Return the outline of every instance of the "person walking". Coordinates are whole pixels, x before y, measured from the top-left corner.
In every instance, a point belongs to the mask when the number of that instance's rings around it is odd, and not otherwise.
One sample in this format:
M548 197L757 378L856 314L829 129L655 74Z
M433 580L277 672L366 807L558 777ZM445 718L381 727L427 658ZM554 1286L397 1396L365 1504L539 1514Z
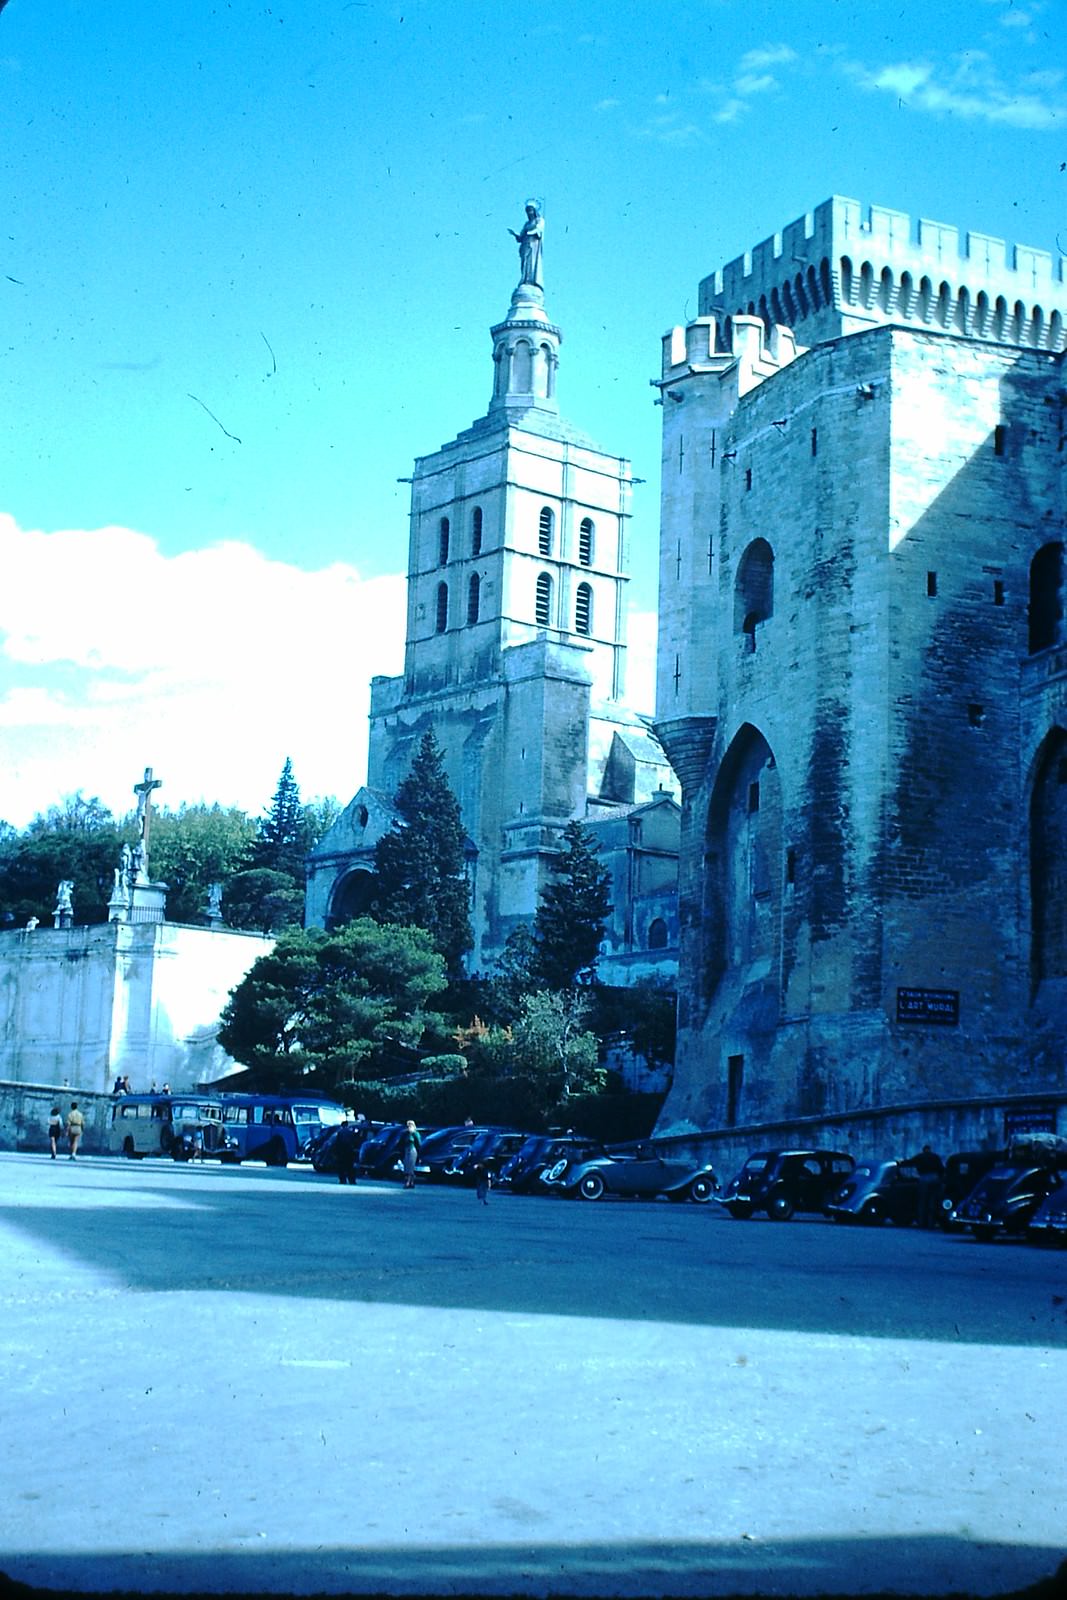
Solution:
M60 1106L54 1106L51 1111L48 1126L48 1136L52 1160L57 1159L58 1143L64 1132L64 1124Z
M488 1163L480 1162L475 1165L476 1183L476 1197L479 1202L485 1205L489 1204L489 1194L492 1184L492 1174Z
M77 1101L72 1101L71 1108L66 1121L66 1131L69 1147L69 1159L76 1160L78 1148L84 1133L84 1115L80 1112Z
M406 1122L405 1133L402 1143L402 1159L404 1178L403 1188L410 1189L415 1188L415 1173L418 1156L421 1145L421 1139L415 1122L409 1118Z

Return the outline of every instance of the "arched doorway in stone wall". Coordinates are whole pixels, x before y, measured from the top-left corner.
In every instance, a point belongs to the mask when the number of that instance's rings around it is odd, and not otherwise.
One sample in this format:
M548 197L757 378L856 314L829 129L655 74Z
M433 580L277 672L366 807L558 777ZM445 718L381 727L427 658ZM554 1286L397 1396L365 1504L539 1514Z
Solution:
M1057 727L1047 736L1038 754L1031 795L1029 840L1031 927L1031 971L1032 989L1047 980L1067 978L1067 731Z
M775 757L763 734L747 723L735 736L721 764L709 806L705 856L704 907L704 948L708 995L727 976L768 978L780 968L780 928L782 881L782 806L781 787Z
M326 923L328 930L338 928L360 916L368 914L374 895L375 876L369 869L360 867L347 872L335 885L330 900Z

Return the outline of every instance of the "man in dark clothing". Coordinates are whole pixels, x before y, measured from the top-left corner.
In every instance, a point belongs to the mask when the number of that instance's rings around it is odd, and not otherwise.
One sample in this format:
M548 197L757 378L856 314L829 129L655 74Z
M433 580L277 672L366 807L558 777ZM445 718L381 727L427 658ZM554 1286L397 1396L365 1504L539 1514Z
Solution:
M339 1183L344 1184L356 1185L356 1167L359 1149L354 1128L346 1116L342 1121L335 1140L336 1161Z
M926 1144L919 1153L906 1164L916 1172L918 1179L917 1211L916 1220L919 1228L932 1228L937 1220L943 1185L944 1165L940 1157Z

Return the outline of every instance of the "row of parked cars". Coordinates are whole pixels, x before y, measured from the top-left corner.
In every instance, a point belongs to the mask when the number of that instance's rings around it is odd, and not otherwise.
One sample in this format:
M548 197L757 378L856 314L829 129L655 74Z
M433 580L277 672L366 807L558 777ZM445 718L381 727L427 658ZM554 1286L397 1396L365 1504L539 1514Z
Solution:
M720 1205L737 1221L760 1214L784 1222L798 1214L819 1214L840 1223L909 1225L922 1222L971 1231L978 1239L989 1240L1003 1234L1067 1243L1067 1139L1036 1134L1001 1151L964 1151L949 1156L941 1173L924 1172L922 1160L855 1161L847 1152L818 1149L772 1149L752 1153L732 1180L721 1186L711 1165L660 1153L652 1144L613 1150L578 1134L528 1134L514 1129L466 1125L430 1130L423 1136L416 1173L426 1182L473 1185L487 1172L496 1186L515 1193L553 1193L593 1202L612 1195ZM357 1171L375 1178L399 1177L405 1123L368 1126L358 1146ZM338 1171L342 1130L330 1129L311 1141L303 1152L319 1172Z

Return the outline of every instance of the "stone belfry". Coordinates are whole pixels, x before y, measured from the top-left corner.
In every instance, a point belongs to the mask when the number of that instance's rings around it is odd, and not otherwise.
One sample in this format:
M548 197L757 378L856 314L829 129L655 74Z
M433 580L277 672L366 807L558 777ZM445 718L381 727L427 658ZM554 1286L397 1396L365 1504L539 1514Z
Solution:
M563 826L589 812L590 799L632 804L648 799L667 778L665 761L643 721L625 707L625 617L631 484L629 461L606 453L561 415L556 391L561 334L546 312L543 268L544 220L533 200L517 233L520 275L504 319L492 327L492 387L487 412L456 438L415 462L411 484L404 675L372 680L368 782L309 859L307 918L310 925L334 924L358 912L367 898L374 841L391 822L390 802L426 730L434 729L468 830L475 946L470 967L484 971L514 925L533 916Z

